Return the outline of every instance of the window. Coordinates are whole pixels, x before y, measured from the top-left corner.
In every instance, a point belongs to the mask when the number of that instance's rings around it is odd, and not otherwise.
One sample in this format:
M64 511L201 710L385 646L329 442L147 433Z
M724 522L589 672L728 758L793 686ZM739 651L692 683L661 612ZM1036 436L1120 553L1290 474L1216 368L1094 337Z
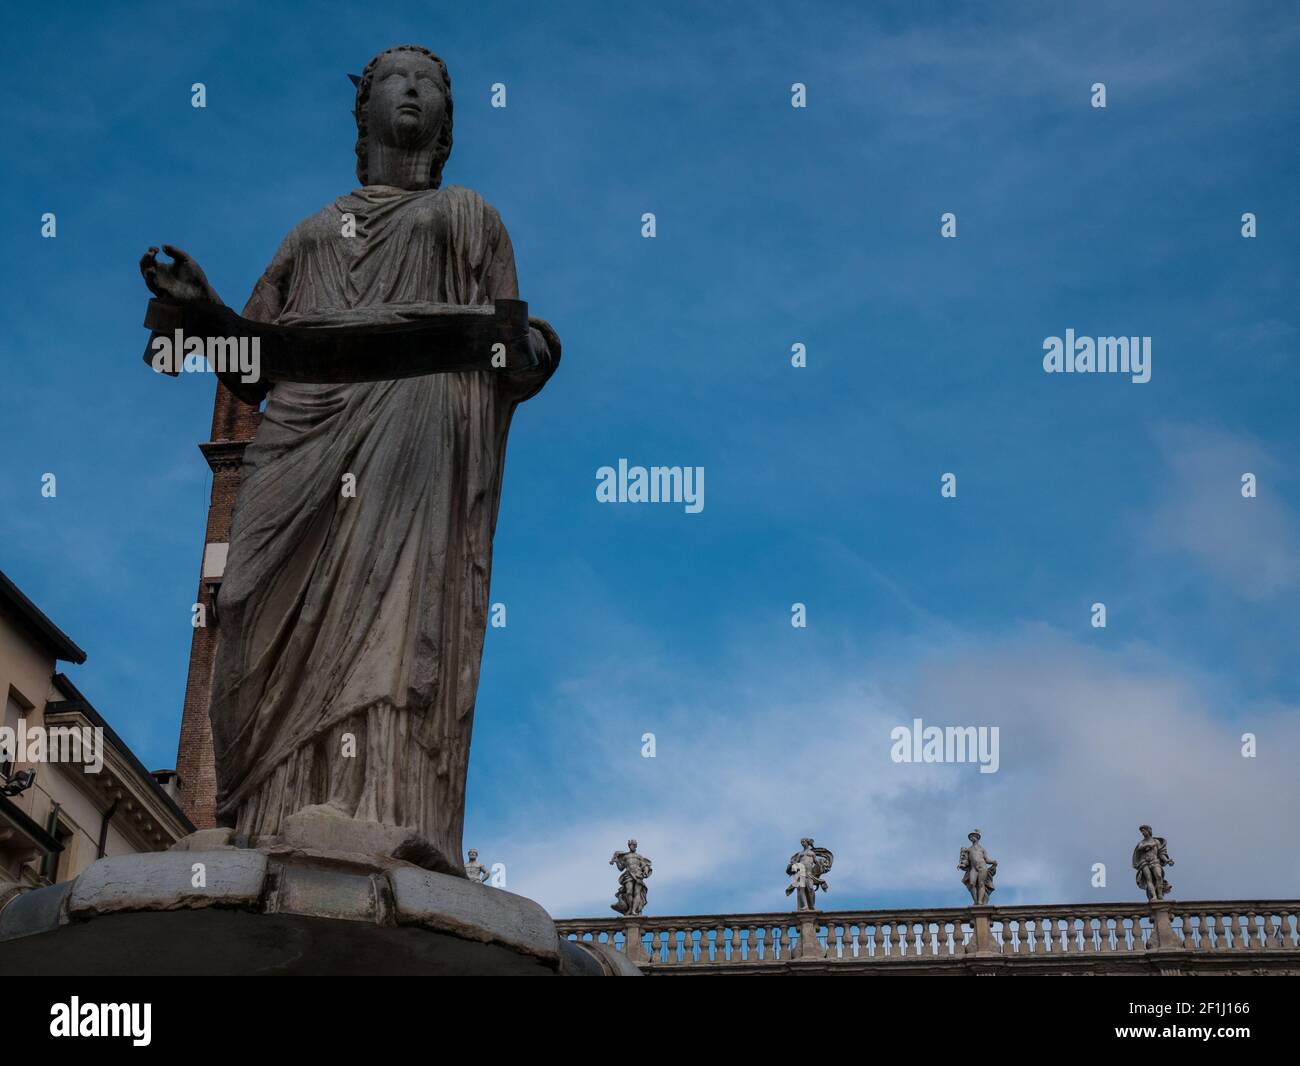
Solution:
M73 875L73 865L75 846L75 828L60 816L53 834L59 843L63 845L63 850L57 854L52 882L58 883L68 879Z
M45 827L48 834L63 845L63 851L47 853L41 863L41 876L51 883L57 883L68 878L71 874L75 837L75 826L62 811L60 804L56 801L52 805L47 818Z
M20 722L32 708L33 704L11 685L8 691L3 719L0 723L7 729L3 736L16 739L16 733ZM0 751L0 776L8 778L15 768L16 751Z

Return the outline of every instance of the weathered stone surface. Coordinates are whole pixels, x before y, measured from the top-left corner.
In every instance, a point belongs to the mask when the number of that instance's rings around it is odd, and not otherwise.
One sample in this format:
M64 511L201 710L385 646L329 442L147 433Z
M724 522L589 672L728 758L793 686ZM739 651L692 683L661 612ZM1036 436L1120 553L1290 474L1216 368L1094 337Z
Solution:
M379 914L378 892L374 876L366 873L355 873L338 870L288 866L282 870L274 908L278 912L355 921L375 922Z
M472 940L497 943L559 965L559 939L553 922L543 909L533 901L506 891L475 884L463 878L407 867L389 872L399 924L414 924Z
M577 945L596 958L600 965L602 976L642 976L640 969L630 961L627 957L610 945L596 942L577 942ZM575 944L566 940L564 944Z
M27 936L56 929L60 926L63 903L72 888L72 882L64 882L52 886L24 891L5 905L0 912L0 941Z
M166 852L125 855L98 860L73 881L67 912L76 919L117 912L203 908L208 906L251 907L258 905L267 875L267 857L258 851L224 850L200 852ZM204 887L194 887L195 864L203 864Z
M432 845L413 828L388 825L343 817L326 805L316 805L300 810L284 820L281 837L285 844L315 851L398 859L424 866L436 864L437 857Z
M0 910L13 898L21 893L30 889L30 887L17 882L5 880L0 880Z
M225 387L251 405L266 399L265 423L279 428L247 440L243 467L259 474L242 485L231 516L208 698L218 819L235 825L238 843L292 835L284 818L324 804L336 815L385 823L389 834L369 828L343 840L336 826L304 848L397 857L430 869L460 873L464 796L474 701L484 641L494 535L508 434L514 409L542 388L561 359L559 337L520 302L513 248L499 214L467 187L441 185L442 167L452 147L452 82L444 62L428 49L408 45L384 50L365 66L355 89L356 140L343 147L357 158L360 186L292 226L240 316L226 307L194 258L168 244L146 250L140 271L153 297L147 319L154 369L173 371L166 353L174 326L193 336L237 340L241 356L259 339L263 356L218 370ZM356 458L348 473L367 486L364 506L339 506L339 456ZM338 237L340 211L355 230ZM321 825L297 829L317 838Z
M234 829L219 827L199 830L176 841L168 850L175 851L200 851L213 850L224 847L233 847L233 841Z
M560 975L565 976L605 976L605 969L601 961L596 955L577 943L566 940L560 940Z
M1154 900L1149 903L1151 914L1151 930L1146 946L1147 951L1182 951L1187 949L1183 939L1176 934L1172 926L1170 905L1162 900Z
M46 933L7 941L0 948L5 970L31 976L453 976L560 976L557 965L500 945L475 942L417 927L397 927L288 914L263 914L243 909L211 908L108 914L66 925Z
M327 855L279 844L268 850L222 847L218 850L131 854L98 861L71 882L22 892L0 911L0 938L6 965L31 975L345 975L357 973L418 976L529 975L627 975L638 971L590 945L562 947L553 922L537 904L517 895L397 861L383 863L352 854ZM194 886L194 865L202 863L206 884Z

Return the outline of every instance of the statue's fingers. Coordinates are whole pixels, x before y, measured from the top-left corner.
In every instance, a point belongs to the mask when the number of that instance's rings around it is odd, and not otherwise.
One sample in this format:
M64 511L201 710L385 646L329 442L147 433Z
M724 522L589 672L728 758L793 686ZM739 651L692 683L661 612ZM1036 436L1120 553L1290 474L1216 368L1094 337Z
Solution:
M148 289L156 296L163 296L157 282L158 271L156 262L150 254L146 254L140 261L140 271Z
M162 247L166 254L178 263L192 261L191 257L184 251L174 246L164 243Z

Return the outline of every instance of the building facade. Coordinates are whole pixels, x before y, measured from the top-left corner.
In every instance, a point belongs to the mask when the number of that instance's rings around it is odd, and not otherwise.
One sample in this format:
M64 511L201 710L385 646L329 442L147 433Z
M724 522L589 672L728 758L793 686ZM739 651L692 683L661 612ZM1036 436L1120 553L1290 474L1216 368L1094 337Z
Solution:
M175 798L175 771L148 771L97 710L58 667L59 663L83 664L87 655L0 571L0 691L6 696L0 741L0 906L19 891L72 879L100 857L164 849L194 829Z

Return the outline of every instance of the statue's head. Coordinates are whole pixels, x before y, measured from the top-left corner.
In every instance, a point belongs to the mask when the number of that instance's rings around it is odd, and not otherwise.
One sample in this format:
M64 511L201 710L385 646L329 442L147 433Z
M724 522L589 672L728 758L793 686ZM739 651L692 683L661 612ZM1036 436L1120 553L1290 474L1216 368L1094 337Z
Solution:
M468 852L468 858L470 862L477 860L478 852L471 848Z
M630 839L626 842L630 851L635 851L637 847L637 841L634 839Z
M981 839L981 834L979 830L974 830L968 834L968 838L972 843L977 842Z
M393 147L405 149L433 148L428 188L440 186L442 170L452 147L453 105L449 75L444 61L428 49L415 45L403 45L385 50L371 59L356 82L355 118L358 132L356 146L357 176L362 185L369 184L368 163L371 138Z
M1138 828L1144 838L1149 838L1154 834L1151 826L1147 825L1143 825Z
M800 842L802 847L809 848L813 846L814 842L813 838L801 838Z

